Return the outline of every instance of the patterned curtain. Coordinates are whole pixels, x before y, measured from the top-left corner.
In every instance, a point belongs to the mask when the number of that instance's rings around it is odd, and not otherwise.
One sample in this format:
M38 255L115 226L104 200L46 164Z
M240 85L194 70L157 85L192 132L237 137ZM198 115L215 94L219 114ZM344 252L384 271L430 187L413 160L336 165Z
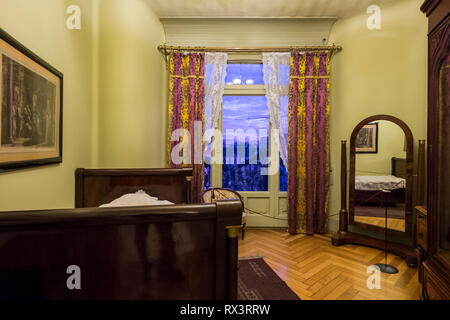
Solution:
M288 195L289 233L304 233L309 234L326 232L326 222L328 201L329 155L329 141L328 126L329 104L328 96L329 88L329 66L330 54L325 52L309 53L294 52L291 56L289 99L289 124L288 155L289 159L288 170Z
M191 192L194 202L200 202L200 197L203 190L204 174L203 159L204 139L203 141L204 125L204 88L205 84L204 75L204 61L205 57L204 53L192 52L173 52L169 58L169 94L168 113L169 117L168 126L168 154L169 164L171 168L184 167L193 167L193 177L191 185ZM171 141L172 132L177 129L184 129L189 131L190 141L188 146L190 149L189 158L181 164L175 164L171 158L172 150L180 141ZM194 125L195 120L200 122L200 129ZM200 149L200 153L194 149L195 142Z

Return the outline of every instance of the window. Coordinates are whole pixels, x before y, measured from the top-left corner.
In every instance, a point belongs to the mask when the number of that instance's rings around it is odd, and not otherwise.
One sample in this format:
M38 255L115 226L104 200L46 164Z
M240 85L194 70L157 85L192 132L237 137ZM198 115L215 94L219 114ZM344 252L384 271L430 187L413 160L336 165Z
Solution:
M223 135L223 163L216 172L205 160L205 190L214 185L239 191L270 191L269 176L261 174L261 168L267 167L266 162L261 162L261 157L266 158L268 154L270 136L269 111L265 94L262 62L254 60L250 62L230 61L227 66L227 74L225 80L225 90L222 105L222 113L220 121L221 130ZM281 121L287 140L288 117L288 97L284 95L281 99ZM278 191L283 192L287 191L287 170L280 157L280 168L278 178ZM278 72L282 79L279 84L289 85L289 66L280 66ZM211 145L207 145L205 149L205 159L211 159ZM206 119L210 110L207 102L205 107ZM212 183L214 175L217 176L216 183ZM231 131L231 135L227 136L227 131ZM206 129L209 129L209 124L206 124Z
M227 76L224 82L228 85L264 85L263 76L263 70L262 64L258 63L248 64L250 63L229 63L227 67Z
M223 97L222 128L224 140L223 145L222 186L228 188L239 191L268 191L268 175L261 175L261 168L267 166L262 164L260 159L262 155L267 154L268 147L269 117L266 97L258 95L254 96L240 95Z
M265 166L260 159L267 154L268 146L268 136L270 131L268 106L265 95L262 63L258 63L240 62L232 62L228 64L227 69L226 85L222 107L222 132L224 139L223 147L222 186L228 188L239 191L268 191L268 175L261 175L261 169Z
M260 55L243 55L239 57L230 55L228 59L225 81L225 88L221 108L221 112L218 122L218 127L223 137L223 141L215 141L216 154L222 151L221 159L223 164L205 164L205 188L220 187L232 189L239 192L244 202L245 207L258 213L247 212L247 224L251 226L282 227L287 227L287 171L280 156L280 170L274 175L263 175L261 170L268 167L267 160L270 153L271 126L269 119L269 108L264 83L262 59ZM288 103L289 65L280 65L278 70L279 84L286 87L286 94L280 98L280 115L281 125L285 134L284 139L287 140L288 116ZM205 151L205 162L209 163L212 155L212 146L208 136ZM206 99L205 110L205 119L211 119L207 116L211 111L208 99ZM205 122L205 129L211 129L211 124ZM208 85L211 76L206 76L205 81Z

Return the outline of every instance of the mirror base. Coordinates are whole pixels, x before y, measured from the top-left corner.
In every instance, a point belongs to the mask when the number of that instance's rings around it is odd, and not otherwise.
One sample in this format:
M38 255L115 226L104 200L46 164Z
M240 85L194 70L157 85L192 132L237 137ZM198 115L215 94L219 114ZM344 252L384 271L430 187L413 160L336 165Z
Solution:
M398 269L395 267L388 264L380 263L378 263L374 265L374 266L378 267L380 271L381 272L389 274L394 274L398 273Z
M352 232L347 232L345 233L337 233L332 235L331 240L333 246L339 246L347 244L351 244L362 245L379 249L384 251L386 247L385 241L360 234ZM388 242L387 247L387 252L392 253L399 256L404 259L409 267L417 268L418 265L417 254L414 249L414 248L400 243Z

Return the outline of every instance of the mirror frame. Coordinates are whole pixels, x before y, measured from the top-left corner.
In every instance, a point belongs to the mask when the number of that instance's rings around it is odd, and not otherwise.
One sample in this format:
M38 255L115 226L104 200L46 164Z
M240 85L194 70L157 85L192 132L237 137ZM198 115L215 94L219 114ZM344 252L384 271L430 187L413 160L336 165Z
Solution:
M355 143L357 135L362 127L371 122L383 120L392 122L398 125L403 131L405 135L407 148L406 153L406 176L405 205L405 231L400 231L392 229L388 229L390 233L404 236L412 233L412 210L413 206L412 202L413 188L413 171L414 163L413 159L414 151L414 140L412 132L406 123L394 116L380 114L382 115L375 115L362 120L353 130L351 135L350 146L349 199L349 224L366 229L369 229L379 231L384 231L386 228L354 221L355 182L355 174L356 168L355 164L356 160L356 148Z

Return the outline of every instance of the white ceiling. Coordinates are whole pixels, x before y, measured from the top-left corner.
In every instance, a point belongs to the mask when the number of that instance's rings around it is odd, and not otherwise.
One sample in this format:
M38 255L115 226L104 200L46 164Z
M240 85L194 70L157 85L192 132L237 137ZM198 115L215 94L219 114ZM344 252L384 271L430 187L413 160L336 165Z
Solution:
M174 45L203 46L216 46L221 47L226 46L235 47L244 46L248 47L257 46L299 46L308 45L312 46L323 45L323 39L328 39L329 33L332 26L335 22L337 18L292 18L288 19L278 18L250 18L246 19L232 18L224 18L216 17L214 18L161 18L164 27L166 38L166 44Z
M368 6L372 4L376 4L382 7L385 3L397 1L395 0L292 0L147 0L152 8L159 17L335 17L340 18L349 16L360 13L365 13Z

